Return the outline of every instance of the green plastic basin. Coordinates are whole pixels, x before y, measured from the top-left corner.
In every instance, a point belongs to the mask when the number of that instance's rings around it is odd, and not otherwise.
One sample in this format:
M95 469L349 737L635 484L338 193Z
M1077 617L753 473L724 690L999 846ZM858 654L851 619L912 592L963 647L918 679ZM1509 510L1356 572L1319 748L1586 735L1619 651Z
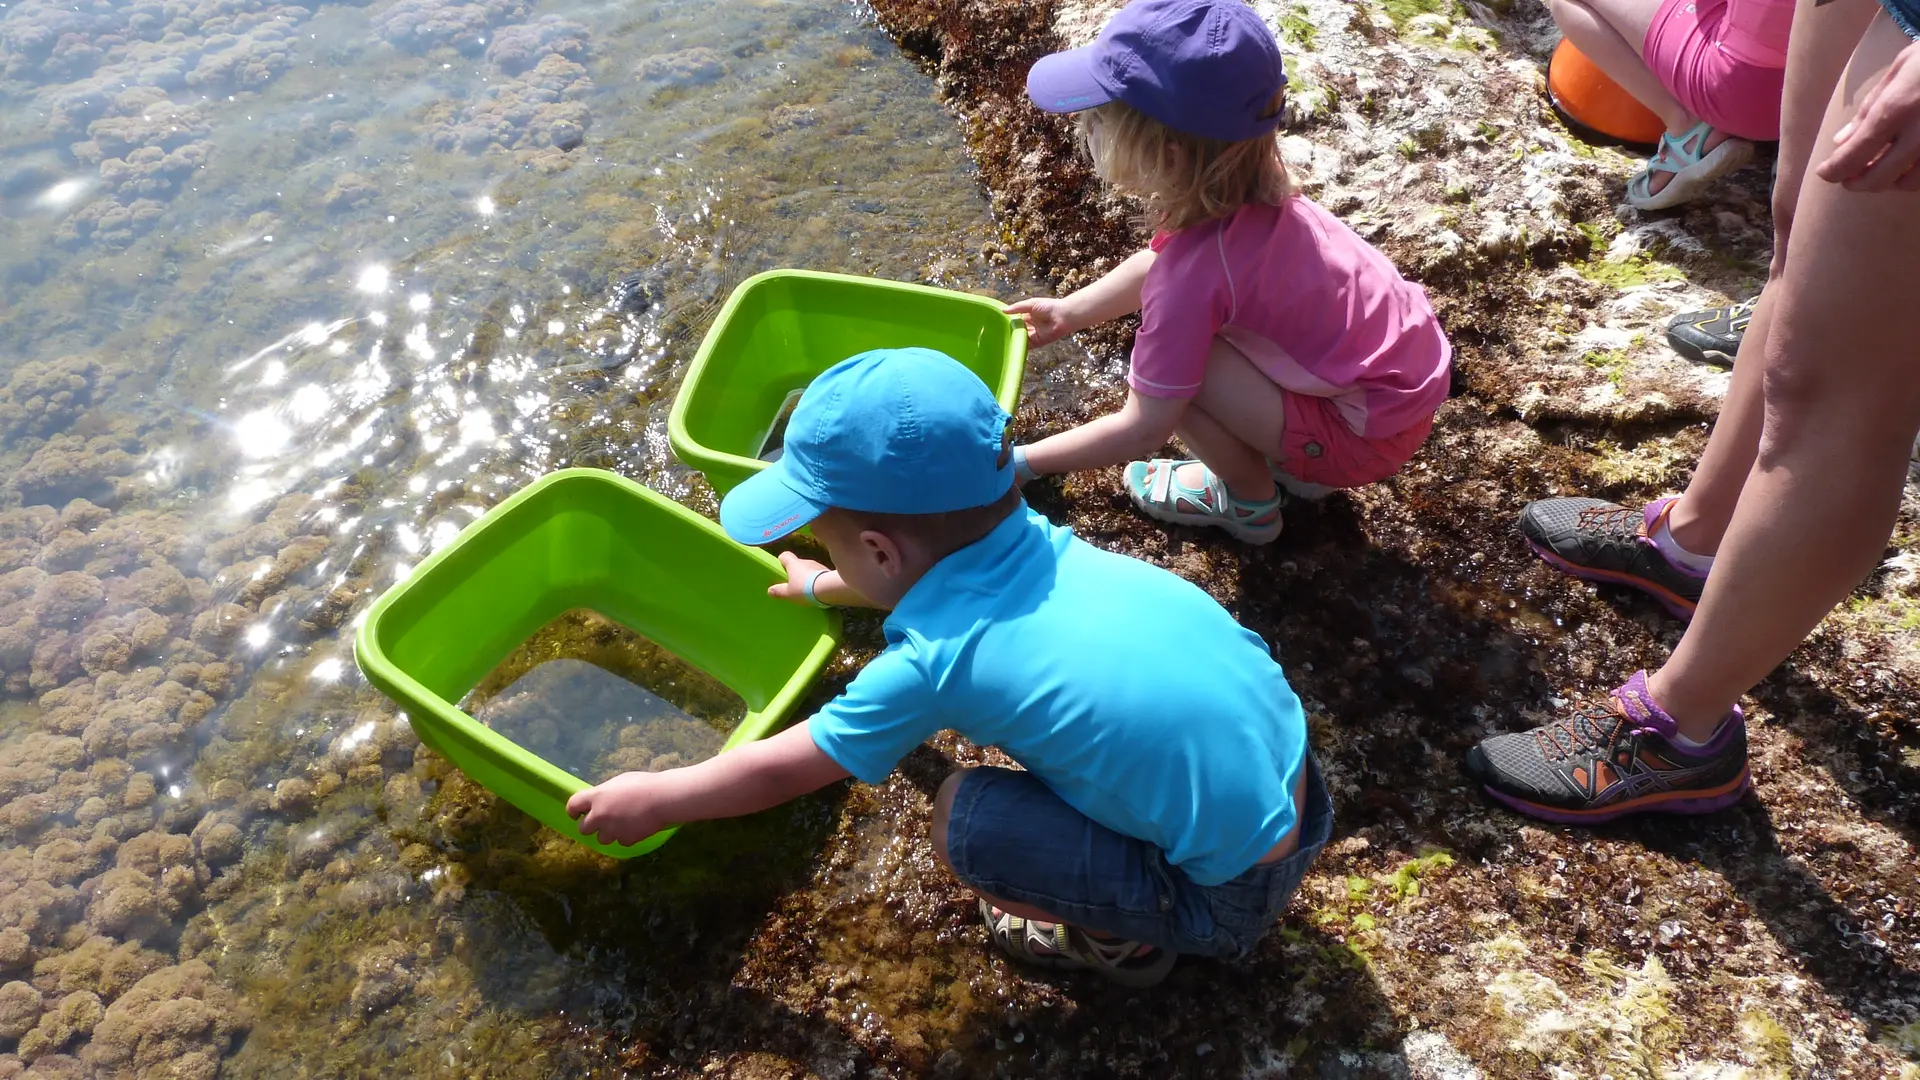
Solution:
M701 471L719 496L767 465L760 457L784 405L822 371L849 357L871 349L916 346L943 351L979 375L1010 414L1017 407L1027 357L1024 324L1004 314L997 300L922 285L802 270L775 270L742 281L720 311L690 365L671 410L669 428L671 449L685 465Z
M625 626L720 680L743 699L748 709L725 748L764 737L782 724L833 654L840 624L832 613L769 598L766 587L785 577L776 558L732 543L713 522L627 479L598 469L569 469L545 476L494 507L377 600L355 637L355 658L369 682L401 706L421 740L482 785L546 825L600 852L623 859L655 849L673 833L669 829L632 845L606 845L582 835L564 811L568 797L589 785L480 723L456 706L482 678L534 632L568 609L589 608Z

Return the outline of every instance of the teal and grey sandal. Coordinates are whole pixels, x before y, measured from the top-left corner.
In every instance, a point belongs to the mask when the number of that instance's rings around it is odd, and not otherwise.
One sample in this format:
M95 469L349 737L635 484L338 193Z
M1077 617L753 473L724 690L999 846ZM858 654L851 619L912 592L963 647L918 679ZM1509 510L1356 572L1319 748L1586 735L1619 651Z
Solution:
M1754 146L1750 141L1730 136L1708 152L1704 149L1714 130L1711 125L1702 121L1678 138L1663 132L1657 151L1644 168L1628 182L1625 201L1638 210L1659 210L1681 205L1698 198L1713 181L1746 165L1753 158ZM1655 172L1671 174L1671 178L1657 193L1651 189Z
M1136 988L1152 987L1165 979L1175 966L1177 955L1158 947L1140 956L1140 942L1100 940L1064 923L1042 924L996 909L984 898L978 905L994 945L1013 960L1047 968L1089 970L1119 984Z
M1125 471L1125 486L1132 501L1145 515L1170 523L1222 528L1244 543L1268 544L1280 535L1283 524L1281 510L1285 497L1277 492L1273 499L1255 504L1232 498L1218 476L1203 466L1205 481L1204 487L1190 487L1178 479L1179 469L1192 461L1157 458L1129 463Z

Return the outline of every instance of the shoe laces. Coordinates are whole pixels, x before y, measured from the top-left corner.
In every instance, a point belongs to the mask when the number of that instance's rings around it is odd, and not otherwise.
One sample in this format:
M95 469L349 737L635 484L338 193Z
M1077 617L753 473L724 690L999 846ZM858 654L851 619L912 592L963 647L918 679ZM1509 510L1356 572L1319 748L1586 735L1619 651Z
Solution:
M1611 756L1612 748L1621 737L1637 733L1639 729L1629 727L1630 720L1610 701L1583 701L1576 704L1570 713L1534 730L1534 735L1546 759L1556 761L1598 752L1600 756Z
M1644 526L1644 515L1642 510L1616 505L1583 509L1578 512L1577 525L1579 529L1600 531L1611 535L1640 534Z

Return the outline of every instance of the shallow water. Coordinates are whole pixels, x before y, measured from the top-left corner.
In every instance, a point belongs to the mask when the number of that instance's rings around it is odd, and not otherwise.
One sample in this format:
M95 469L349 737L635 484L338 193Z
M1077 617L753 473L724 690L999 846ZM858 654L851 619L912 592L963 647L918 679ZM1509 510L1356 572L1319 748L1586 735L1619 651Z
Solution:
M654 772L696 763L716 755L725 741L729 728L708 723L678 708L658 694L583 660L562 659L545 662L515 680L488 703L467 710L486 726L587 783L597 783L628 771Z
M595 784L626 771L657 771L695 763L717 754L746 711L745 702L718 680L643 637L594 612L570 611L539 630L483 680L460 706L490 728L582 780Z
M558 466L607 466L708 510L707 489L668 455L664 420L679 376L718 305L745 276L782 265L872 274L1013 296L1026 287L1002 250L958 133L924 79L853 6L829 0L648 1L400 0L303 6L259 0L12 0L0 6L0 648L0 981L31 984L39 1002L0 1037L0 1065L27 1058L51 1074L73 1056L104 1077L190 1060L197 1075L558 1075L602 1068L587 1047L673 1012L674 966L731 947L813 855L828 820L819 801L679 838L659 855L619 867L539 829L454 775L354 672L350 632L373 599L505 494ZM209 1018L190 1033L159 1036L168 1001Z

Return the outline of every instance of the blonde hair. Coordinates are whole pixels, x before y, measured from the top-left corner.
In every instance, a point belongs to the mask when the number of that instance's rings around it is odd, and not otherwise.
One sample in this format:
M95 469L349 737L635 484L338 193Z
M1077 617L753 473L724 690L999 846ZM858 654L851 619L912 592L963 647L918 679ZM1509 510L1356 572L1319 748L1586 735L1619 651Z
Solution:
M1117 100L1077 114L1077 126L1098 175L1116 188L1146 199L1145 224L1156 231L1176 231L1210 219L1228 216L1249 203L1280 204L1296 192L1273 135L1232 142L1189 134L1168 126ZM1276 115L1284 104L1284 92L1275 95L1266 116Z

